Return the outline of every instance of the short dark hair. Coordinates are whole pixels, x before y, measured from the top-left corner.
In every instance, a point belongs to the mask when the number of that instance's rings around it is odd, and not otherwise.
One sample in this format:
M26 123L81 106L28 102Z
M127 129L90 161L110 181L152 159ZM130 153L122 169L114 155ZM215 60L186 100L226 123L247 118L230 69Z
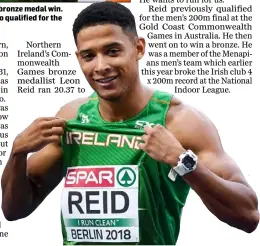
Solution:
M77 45L77 35L83 28L103 24L114 24L120 26L125 33L130 36L137 36L137 33L135 19L133 15L130 10L123 5L115 2L96 2L87 7L80 12L74 22L73 27L73 33L75 42Z

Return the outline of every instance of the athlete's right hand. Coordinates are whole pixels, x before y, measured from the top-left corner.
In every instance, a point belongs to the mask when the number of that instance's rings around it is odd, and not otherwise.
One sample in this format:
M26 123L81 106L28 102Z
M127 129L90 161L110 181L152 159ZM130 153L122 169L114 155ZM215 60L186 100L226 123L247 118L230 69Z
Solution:
M33 152L35 152L41 149L47 145L51 143L55 143L59 144L61 140L61 136L64 134L64 130L66 123L66 121L57 117L43 117L37 119L30 125L21 133L17 136L14 142L13 149L14 152L27 154Z

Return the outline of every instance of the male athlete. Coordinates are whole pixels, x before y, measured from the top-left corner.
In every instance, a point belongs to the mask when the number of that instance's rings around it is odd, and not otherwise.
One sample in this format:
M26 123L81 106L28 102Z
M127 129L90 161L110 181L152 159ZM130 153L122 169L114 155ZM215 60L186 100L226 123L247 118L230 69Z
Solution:
M223 150L217 131L209 119L202 114L187 106L169 94L147 88L141 83L138 70L138 61L143 57L145 50L145 40L137 36L134 17L126 7L117 3L105 2L90 5L79 14L72 27L77 48L76 54L81 68L87 80L95 92L87 98L78 99L63 106L55 117L38 118L14 139L12 151L2 177L2 207L5 217L9 220L16 220L30 215L44 199L61 181L65 177L61 208L61 217L64 245L73 244L100 244L104 243L135 244L165 244L172 245L176 243L180 228L181 212L185 203L190 187L198 194L208 209L221 221L249 233L255 230L259 221L257 198L255 193L245 179L237 165ZM34 152L27 161L27 154Z

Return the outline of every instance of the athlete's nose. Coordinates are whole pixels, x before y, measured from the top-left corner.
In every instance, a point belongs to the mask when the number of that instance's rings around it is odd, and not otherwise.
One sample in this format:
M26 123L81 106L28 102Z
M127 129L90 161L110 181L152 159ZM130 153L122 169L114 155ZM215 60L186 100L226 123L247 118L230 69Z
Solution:
M95 69L94 68L95 73L101 75L106 74L111 72L111 68L105 57L100 55L101 56L97 56L96 60Z

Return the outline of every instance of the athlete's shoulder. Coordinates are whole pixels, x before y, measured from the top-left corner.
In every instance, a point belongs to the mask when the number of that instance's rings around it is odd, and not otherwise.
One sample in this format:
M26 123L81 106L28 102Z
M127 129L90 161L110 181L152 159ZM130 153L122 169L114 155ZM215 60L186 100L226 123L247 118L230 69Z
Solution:
M175 96L172 96L172 98L170 102L169 108L167 116L167 121L168 123L173 121L176 117L178 117L186 111L188 110L187 105L184 104L180 99Z
M61 118L65 118L63 119L68 120L74 119L77 115L79 109L81 105L82 105L88 102L90 97L85 97L81 98L75 99L69 102L62 106L56 115L57 116Z
M205 123L209 121L208 117L205 115L199 110L192 106L185 103L176 97L174 96L171 101L166 120L167 125L170 126L177 127L175 126L181 127L179 126L188 127L193 127L191 126L195 124L193 123L201 123L201 124Z
M169 109L166 119L166 128L174 134L180 142L186 146L188 145L197 146L202 144L200 142L207 143L206 139L217 139L217 131L214 125L210 119L203 113L199 110L183 102L177 98L173 97Z
M160 97L164 97L166 96L169 101L168 100L169 106L169 107L166 119L166 123L169 124L170 124L177 119L183 118L184 116L186 117L188 112L191 110L192 109L177 97L174 95L168 92L166 92L159 90L153 91L157 94L154 95L159 95Z

